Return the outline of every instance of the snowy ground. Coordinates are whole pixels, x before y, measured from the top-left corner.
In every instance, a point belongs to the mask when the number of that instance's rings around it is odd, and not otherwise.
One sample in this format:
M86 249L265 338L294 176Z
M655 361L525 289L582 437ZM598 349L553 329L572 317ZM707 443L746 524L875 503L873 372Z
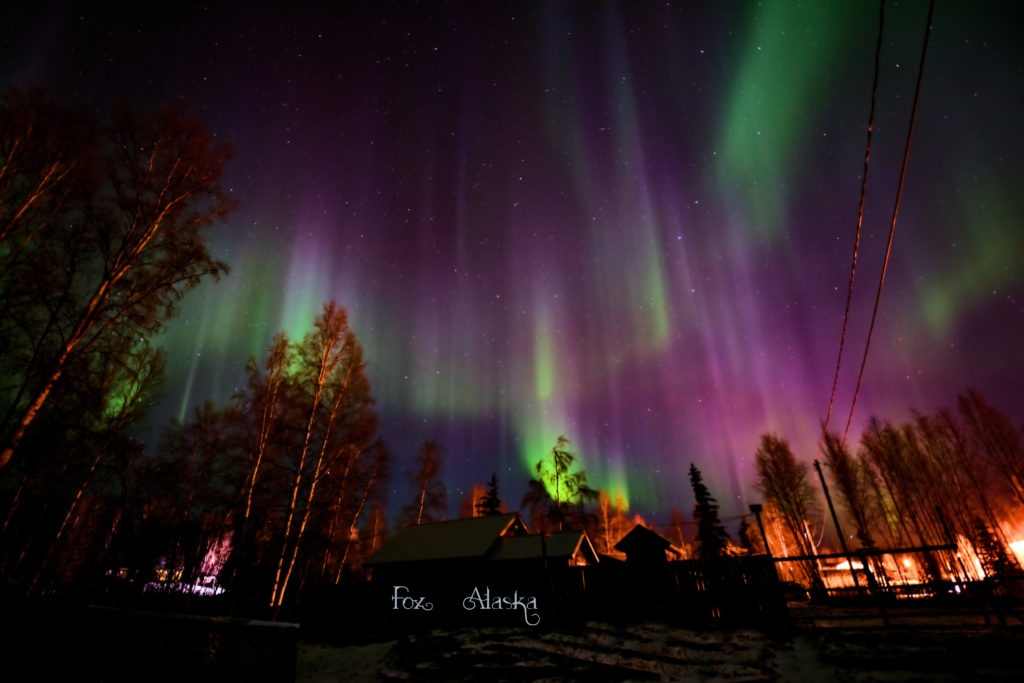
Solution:
M374 644L342 646L298 643L296 680L300 682L409 680L466 681L605 681L1017 681L1024 680L1024 668L1017 659L1024 654L1024 629L996 626L892 627L888 629L847 627L803 627L772 635L748 629L698 631L651 623L626 627L592 621L571 632L533 632L523 629L485 628L437 630Z
M34 675L23 680L184 681L297 681L301 683L354 681L655 681L1024 681L1024 621L1015 613L952 612L918 607L889 611L890 627L884 627L876 609L804 605L791 607L792 626L771 631L744 628L687 628L659 623L619 624L595 619L567 629L492 627L436 628L431 625L408 632L359 626L335 635L295 625L103 608L29 607L1 610L16 629L0 643L0 658L32 664Z

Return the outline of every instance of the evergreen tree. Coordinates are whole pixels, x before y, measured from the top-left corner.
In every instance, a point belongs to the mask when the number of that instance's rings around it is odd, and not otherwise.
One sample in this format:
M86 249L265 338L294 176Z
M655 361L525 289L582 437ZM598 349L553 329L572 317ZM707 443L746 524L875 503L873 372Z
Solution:
M492 516L501 514L502 501L500 499L498 493L498 481L495 473L493 473L487 485L487 490L483 497L476 505L476 513L480 516Z
M702 559L716 559L727 555L728 533L718 518L718 505L703 482L702 474L696 466L691 463L689 475L695 498L694 517L698 526L696 540L698 545L697 554Z

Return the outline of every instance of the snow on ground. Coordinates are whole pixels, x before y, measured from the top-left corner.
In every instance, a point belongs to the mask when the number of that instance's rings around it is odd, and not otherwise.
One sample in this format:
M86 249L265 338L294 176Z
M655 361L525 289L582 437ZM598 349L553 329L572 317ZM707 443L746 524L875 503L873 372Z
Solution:
M1017 660L1024 651L1024 631L1010 627L850 629L796 629L772 635L748 629L702 631L657 624L626 626L590 621L574 631L538 631L504 628L472 628L428 631L377 644L341 646L299 643L296 676L298 682L407 680L466 681L650 681L1024 681L1024 668Z

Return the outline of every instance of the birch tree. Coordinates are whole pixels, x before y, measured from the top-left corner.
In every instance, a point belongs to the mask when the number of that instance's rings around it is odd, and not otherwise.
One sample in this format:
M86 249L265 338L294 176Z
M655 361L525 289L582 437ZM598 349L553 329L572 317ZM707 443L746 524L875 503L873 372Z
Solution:
M314 324L314 330L295 349L296 369L292 380L307 400L308 414L298 450L285 521L282 544L275 574L271 607L280 608L319 502L318 493L332 468L342 468L340 489L344 489L349 471L368 448L366 437L376 432L376 420L371 411L372 400L361 349L348 325L347 312L332 302L326 305Z
M797 461L787 442L772 434L764 434L755 455L757 474L757 489L774 508L784 521L786 527L801 556L813 556L816 552L816 545L809 532L809 518L814 502L813 489L807 480L808 472L806 464ZM811 585L817 588L823 585L815 561L804 561L802 565Z
M253 497L259 472L269 445L272 433L279 417L281 385L286 377L291 357L289 340L285 334L278 333L269 349L265 364L266 376L262 375L254 358L250 358L247 365L249 376L249 391L241 397L242 413L251 416L251 428L254 434L254 441L250 458L251 468L245 487L245 506L242 518L247 521L250 515Z
M436 440L427 440L422 446L416 461L418 470L411 476L414 487L414 500L404 509L403 518L406 524L417 525L426 522L438 521L444 518L447 506L446 491L443 483L440 479L441 463L441 449Z
M160 332L185 292L208 276L220 277L228 267L209 253L202 232L225 217L233 204L218 181L229 152L178 104L141 119L126 107L115 110L107 126L88 130L85 148L96 150L92 156L65 161L60 149L52 151L55 161L32 164L17 154L9 155L0 174L0 232L0 258L5 259L0 284L6 306L1 335L8 349L0 362L7 382L3 394L0 470L6 467L68 369L98 352L104 339L114 335L145 339ZM19 150L32 136L24 127L0 130L0 148ZM12 117L10 109L25 105L9 97L4 102L5 116ZM96 168L95 176L70 172L78 166Z

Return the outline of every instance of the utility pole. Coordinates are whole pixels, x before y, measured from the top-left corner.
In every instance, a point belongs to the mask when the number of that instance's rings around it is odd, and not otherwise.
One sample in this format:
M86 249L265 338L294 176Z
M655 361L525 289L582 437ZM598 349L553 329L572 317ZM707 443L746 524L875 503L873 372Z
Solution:
M815 460L813 464L818 476L823 489L826 500L841 546L843 553L846 558L850 573L856 588L860 593L860 587L853 564L853 560L847 548L844 536L838 521L827 485L823 476L819 461Z
M763 541L766 555L770 560L773 559L768 542L766 533L761 516L762 508L762 504L749 504L749 509L755 516Z

